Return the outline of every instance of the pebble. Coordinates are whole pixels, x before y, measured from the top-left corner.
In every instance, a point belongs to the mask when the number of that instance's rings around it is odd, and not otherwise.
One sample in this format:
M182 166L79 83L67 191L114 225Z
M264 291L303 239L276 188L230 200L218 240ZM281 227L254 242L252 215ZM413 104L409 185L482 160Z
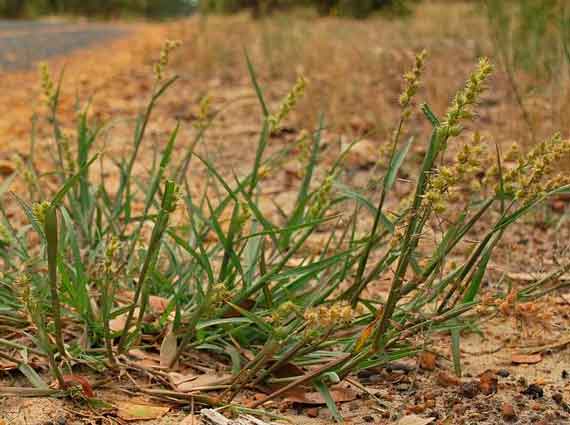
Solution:
M463 397L471 399L477 396L479 392L479 385L477 382L471 381L469 382L463 383L460 390L461 394Z
M506 378L510 376L510 372L508 370L504 369L499 369L496 374L501 377L504 378Z
M513 420L517 418L517 415L515 410L512 404L505 402L504 402L501 407L501 411L502 417L506 420Z
M543 388L536 384L531 384L521 393L528 396L529 398L534 399L543 398L544 394Z

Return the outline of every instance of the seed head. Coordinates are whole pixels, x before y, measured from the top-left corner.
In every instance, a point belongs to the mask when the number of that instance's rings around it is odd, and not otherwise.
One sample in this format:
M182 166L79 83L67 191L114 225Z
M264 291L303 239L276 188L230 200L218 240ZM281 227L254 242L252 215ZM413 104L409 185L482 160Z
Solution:
M271 319L270 317L271 322L277 324L282 322L288 318L293 314L296 314L300 311L297 305L291 301L286 301L273 310L271 314Z
M354 316L354 311L348 303L344 302L340 302L330 305L322 305L310 308L305 311L304 316L308 329L331 329L345 325L351 322Z
M55 87L48 65L44 62L39 63L39 69L41 85L42 93L49 107L53 106L55 99Z
M474 116L474 108L485 88L485 82L491 73L493 68L487 58L481 58L477 67L466 83L465 87L457 93L451 105L446 114L445 119L442 123L439 132L442 141L446 141L449 137L456 137L462 132L463 128L460 124L462 120L471 120Z
M336 177L336 173L330 172L324 180L319 189L316 193L314 197L313 201L309 209L309 216L313 218L317 218L330 206L331 200L331 193L334 181Z
M51 203L48 201L44 201L40 203L35 203L32 208L32 212L34 217L42 226L45 224L46 214L49 208L51 208Z
M154 69L155 77L157 81L161 81L163 79L163 75L164 71L168 65L170 59L170 55L172 51L179 47L182 43L178 40L166 40L161 50L160 55L159 61L154 65Z
M303 76L299 76L295 84L291 90L282 102L278 112L268 118L270 127L270 132L276 131L280 126L282 122L296 106L298 102L303 96L305 92L306 86L306 81Z

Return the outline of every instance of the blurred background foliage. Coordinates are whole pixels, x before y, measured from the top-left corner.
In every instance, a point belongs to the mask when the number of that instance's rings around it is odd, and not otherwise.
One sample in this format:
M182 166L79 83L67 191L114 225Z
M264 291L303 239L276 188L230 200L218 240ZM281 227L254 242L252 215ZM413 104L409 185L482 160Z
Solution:
M0 16L7 18L31 18L48 14L69 15L76 15L109 19L130 16L142 16L152 18L162 18L190 13L195 8L197 1L189 0L0 0Z
M246 9L251 11L252 15L257 17L268 14L274 11L297 6L313 7L322 15L335 15L359 18L364 18L381 9L387 9L402 13L409 11L405 4L410 0L0 0L0 16L8 18L27 18L50 14L66 14L105 18L116 18L128 16L142 16L152 18L162 18L172 16L188 14L198 9L203 13L218 13L222 14L235 13Z

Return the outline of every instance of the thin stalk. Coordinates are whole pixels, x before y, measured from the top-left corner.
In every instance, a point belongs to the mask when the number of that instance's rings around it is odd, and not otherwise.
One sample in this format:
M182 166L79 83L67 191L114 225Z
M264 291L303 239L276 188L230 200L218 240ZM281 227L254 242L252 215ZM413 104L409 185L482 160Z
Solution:
M176 185L173 181L167 181L161 207L157 220L153 229L149 246L143 265L138 278L132 304L129 309L118 347L119 354L123 353L127 345L128 336L135 309L142 294L143 294L139 314L136 325L135 334L140 329L145 312L148 300L148 296L143 289L145 289L148 272L153 269L157 259L161 244L163 235L167 228L170 213L174 211L177 200Z
M428 173L432 168L440 146L444 145L445 140L441 140L438 131L439 127L435 127L425 156L418 180L416 191L410 214L410 220L402 244L402 250L394 277L392 281L390 292L387 301L383 310L378 313L383 313L374 336L374 344L376 352L381 349L382 337L387 329L392 316L395 310L397 303L400 298L400 292L409 263L413 252L417 244L417 227L422 200L427 187L428 177Z
M113 351L113 339L111 336L109 321L110 321L110 314L114 297L115 290L115 286L108 272L106 273L103 291L102 310L103 329L105 344L106 354L111 367L115 367L117 363Z
M375 236L379 227L383 207L385 202L387 191L387 181L385 177L383 180L380 198L375 216L370 236L360 260L353 286L355 289L351 296L351 304L353 308L356 307L360 293L364 290L366 283L362 281L363 276L368 260L371 251L374 243L376 241ZM389 158L389 166L392 165L405 119L405 117L401 115L399 122L392 144Z
M55 206L51 206L46 210L44 228L47 244L48 270L48 274L51 297L52 308L52 312L55 328L55 340L57 349L59 353L63 358L67 357L63 336L63 327L61 317L61 306L59 297L59 293L57 281L57 266L58 244L58 227L57 214Z

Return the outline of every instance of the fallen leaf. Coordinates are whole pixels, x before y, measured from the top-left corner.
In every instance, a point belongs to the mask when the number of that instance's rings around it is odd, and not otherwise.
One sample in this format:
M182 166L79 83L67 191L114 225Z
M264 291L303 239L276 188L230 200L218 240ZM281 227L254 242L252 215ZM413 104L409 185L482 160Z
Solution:
M285 401L302 404L317 405L322 405L327 404L320 392L305 392L299 389L292 391L288 392ZM331 396L335 402L339 403L351 401L357 399L357 393L350 388L339 386L337 386L330 389Z
M149 304L150 307L153 312L161 314L167 309L169 302L169 300L163 297L152 295L150 295L148 300Z
M117 416L126 421L131 421L148 420L157 419L165 415L170 409L170 407L153 405L140 404L136 404L128 402L117 403Z
M0 162L0 175L4 175L4 176L12 174L15 170L15 169L14 165L12 161L2 160Z
M160 357L157 355L151 353L145 352L142 350L134 348L129 350L129 355L135 358L134 364L135 363L140 366L149 367L160 367Z
M91 398L95 396L91 385L87 379L81 376L77 375L64 375L63 378L64 383L68 386L72 384L76 384L82 387L82 391L84 396Z
M169 323L166 334L163 339L160 349L160 367L169 367L176 355L177 351L177 338L175 334L172 329L172 325Z
M444 387L455 386L457 386L461 384L461 380L455 376L449 374L445 372L440 372L437 377L437 380L438 384Z
M215 375L217 374L201 374L203 375L193 376L186 380L175 384L178 391L185 392L189 392L194 391L199 389L203 391L211 389L217 389L219 386L228 384L234 376L230 374Z
M109 321L109 327L112 332L122 332L125 326L128 313L126 312L121 314L114 318ZM134 311L133 318L137 318L140 310L137 306ZM133 331L136 320L132 320L132 324L128 332Z
M498 384L498 379L495 372L491 370L484 371L479 377L479 387L482 393L486 395L493 394L497 392Z
M302 368L290 362L288 362L275 369L272 373L272 375L278 378L287 378L304 375L305 371ZM268 365L270 366L273 364L271 363Z
M428 351L423 351L419 356L419 367L425 370L434 370L436 367L437 356L433 353Z
M511 362L515 364L536 364L542 361L542 356L539 354L513 354L511 357Z
M154 295L150 295L148 299L148 304L152 312L156 313L161 314L165 311L169 304L169 300L163 297ZM120 291L118 295L122 296L131 302L134 298L134 291Z
M255 301L254 301L250 299L246 299L237 304L237 306L247 311L251 310L255 304ZM241 312L236 309L232 307L230 307L230 309L222 316L225 318L240 317L242 316Z
M401 418L396 424L397 425L425 425L429 424L435 420L435 418L424 418L417 415L411 414L413 415L407 415Z

